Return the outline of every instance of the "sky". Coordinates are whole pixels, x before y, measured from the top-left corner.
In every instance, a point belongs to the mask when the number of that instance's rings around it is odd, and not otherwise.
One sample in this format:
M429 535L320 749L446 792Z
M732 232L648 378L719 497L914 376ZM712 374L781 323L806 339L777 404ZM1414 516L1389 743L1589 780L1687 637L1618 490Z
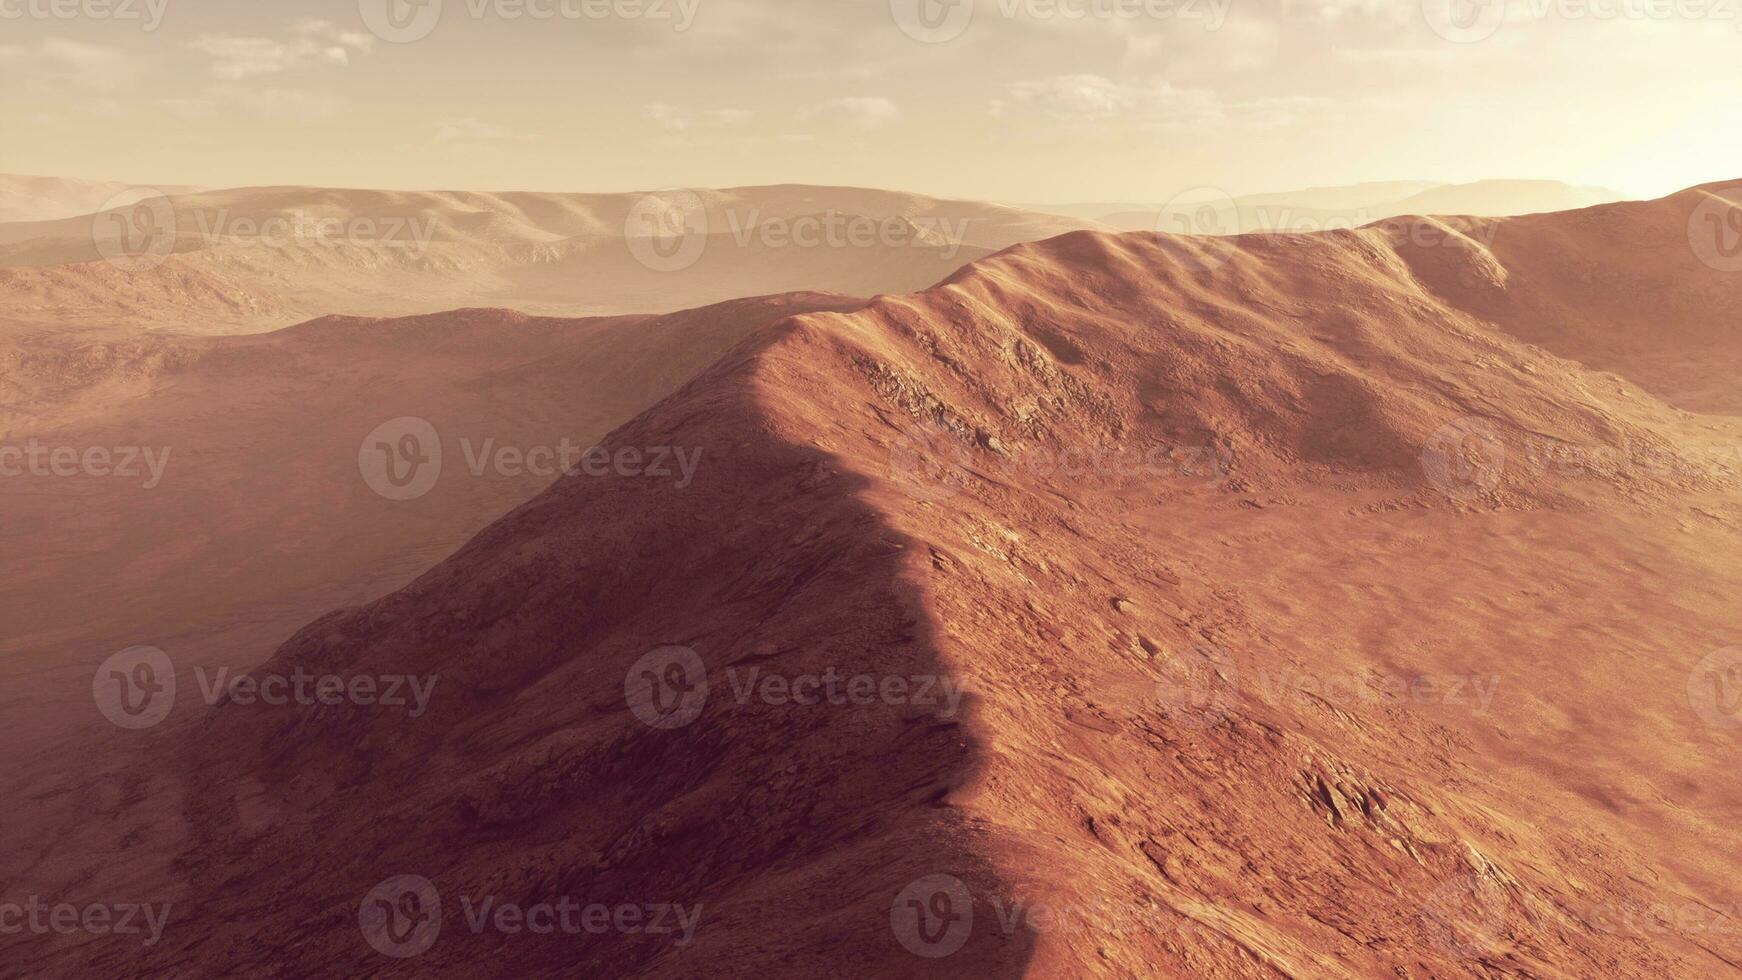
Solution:
M1033 203L1162 201L1203 187L1236 194L1381 180L1555 179L1648 197L1742 174L1742 0L533 0L0 0L0 172L201 186L280 184L418 189L614 191L795 182L883 187L944 196Z

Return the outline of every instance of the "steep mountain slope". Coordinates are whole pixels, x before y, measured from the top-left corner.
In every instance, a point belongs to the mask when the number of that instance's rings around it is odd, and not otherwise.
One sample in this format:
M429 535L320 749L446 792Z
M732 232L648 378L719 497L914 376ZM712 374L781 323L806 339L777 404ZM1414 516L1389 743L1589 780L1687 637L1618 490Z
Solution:
M16 736L0 779L9 817L0 828L0 879L29 882L66 862L71 880L110 863L115 842L87 812L105 809L108 789L130 784L128 756L100 751L109 724L91 711L91 673L108 654L136 644L162 645L184 671L237 669L258 663L298 627L336 605L367 601L403 586L502 514L550 485L563 446L578 452L674 389L747 335L795 312L855 307L861 300L797 293L654 317L556 321L492 309L390 321L330 317L266 335L232 338L139 337L98 342L49 333L0 344L0 726ZM439 470L413 499L390 499L363 476L374 446L415 430L390 423L405 416L426 420L443 454ZM51 452L101 450L101 468L50 469ZM33 465L25 454L34 445L44 452Z
M702 305L748 295L812 289L851 295L918 290L992 250L1095 225L983 203L850 188L782 186L637 194L569 194L363 191L292 187L245 188L154 198L116 210L58 221L0 224L0 322L213 333L263 329L329 313L394 316L494 303L551 315L640 313Z
M174 900L177 917L156 946L37 940L42 964L107 976L145 969L394 975L863 976L1700 976L1741 970L1733 729L1697 687L1714 652L1735 642L1742 504L1736 417L1687 414L1628 377L1569 359L1635 327L1636 309L1559 278L1550 250L1581 256L1593 276L1637 277L1677 300L1657 312L1658 358L1742 310L1742 279L1705 263L1685 235L1699 207L1742 201L1737 183L1652 202L1502 224L1491 246L1428 220L1322 235L1201 239L1073 234L991 256L926 292L790 318L759 332L605 441L614 452L690 446L706 461L689 487L625 473L558 482L395 595L312 622L254 675L432 676L437 690L419 718L369 703L268 706L241 697L104 747L157 782L101 812L113 856L55 896L127 888ZM475 911L485 899L523 909L567 898L615 909L678 905L699 913L693 934L648 933L629 915L597 929L537 934ZM824 676L871 678L861 699L793 699ZM1532 310L1556 316L1555 349L1519 336ZM178 853L169 875L145 855Z

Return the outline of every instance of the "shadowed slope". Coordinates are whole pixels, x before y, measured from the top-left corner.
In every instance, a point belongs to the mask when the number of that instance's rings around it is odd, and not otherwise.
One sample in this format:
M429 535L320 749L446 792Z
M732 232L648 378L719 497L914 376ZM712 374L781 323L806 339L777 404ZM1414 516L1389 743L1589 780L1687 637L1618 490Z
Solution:
M706 461L689 489L636 477L564 478L397 595L313 622L254 673L433 674L441 687L420 719L357 704L275 708L234 701L162 735L157 772L178 774L186 822L174 887L187 912L146 966L502 975L813 976L847 962L866 976L1682 976L1739 970L1733 735L1694 690L1711 652L1734 641L1733 595L1742 582L1742 485L1702 440L1742 441L1736 418L1687 416L1632 382L1528 344L1492 301L1524 279L1492 251L1424 220L1319 236L1247 236L1234 241L1075 234L999 253L925 292L787 320L757 335L606 441L613 450L687 445ZM703 903L693 944L641 935L517 937L460 925L454 905L486 895L522 903L574 894L611 902ZM750 669L769 675L947 676L972 692L960 716L913 700L797 705L743 685ZM451 920L429 951L405 961L378 958L356 923L369 889L401 873L432 880ZM1642 258L1599 245L1619 233L1662 244L1689 221L1687 199L1533 219L1614 274ZM1742 279L1652 248L1658 290L1705 298L1665 323L1691 329L1742 305ZM637 686L643 656L673 643L696 651L710 689L698 718L675 728L643 723L647 699L695 688L693 673ZM1577 317L1561 354L1625 328L1629 311L1535 269L1531 289ZM939 893L937 875L960 891L915 933L902 927L905 900ZM134 951L93 946L66 954L103 975L139 966Z

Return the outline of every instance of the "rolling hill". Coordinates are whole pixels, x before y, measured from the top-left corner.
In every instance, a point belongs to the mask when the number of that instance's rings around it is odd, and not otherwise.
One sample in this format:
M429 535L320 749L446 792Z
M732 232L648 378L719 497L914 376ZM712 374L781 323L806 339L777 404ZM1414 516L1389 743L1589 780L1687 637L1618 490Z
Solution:
M686 486L639 471L557 480L396 593L314 619L251 674L433 678L434 694L418 717L352 698L310 707L229 696L149 731L88 734L89 751L138 777L122 799L87 790L98 816L26 862L56 898L123 891L173 901L178 919L149 948L65 940L39 963L95 977L161 971L660 977L873 976L1696 976L1736 972L1742 960L1735 899L1738 792L1722 650L1736 643L1733 596L1742 582L1742 421L1718 390L1735 354L1742 281L1689 246L1700 211L1742 204L1742 182L1646 201L1474 225L1408 218L1332 234L1196 238L1080 232L1004 250L916 293L804 312L760 326L603 440L612 455L688 446L704 461ZM535 935L474 912L480 902L535 909L562 896L607 909L605 927ZM642 914L694 912L693 931L653 930ZM433 391L395 410L437 412L451 395ZM44 775L41 800L77 799Z

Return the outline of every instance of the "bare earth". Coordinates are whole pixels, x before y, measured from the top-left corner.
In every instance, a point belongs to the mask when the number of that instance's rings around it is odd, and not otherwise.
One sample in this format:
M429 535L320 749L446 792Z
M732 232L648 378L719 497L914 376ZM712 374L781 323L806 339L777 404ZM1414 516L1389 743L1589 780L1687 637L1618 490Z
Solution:
M657 317L562 322L485 309L368 323L335 317L252 338L107 337L76 348L24 330L1 351L0 425L59 444L173 446L160 489L100 480L5 480L2 716L21 764L4 775L0 879L54 900L172 902L160 943L101 936L0 936L0 960L43 975L352 975L728 977L1711 976L1742 974L1742 789L1734 775L1742 693L1735 600L1742 578L1742 402L1734 392L1742 282L1688 246L1696 210L1742 205L1741 181L1645 202L1507 219L1396 219L1353 231L1215 239L1080 231L988 255L926 290L859 301L806 293ZM254 676L433 677L427 711L203 701L195 668L250 666ZM529 906L564 895L617 908L675 905L696 912L694 933L538 935L470 924L479 895ZM545 446L571 432L622 459L681 448L700 461L690 479L647 471L471 478L460 438ZM180 692L168 721L142 732L111 727L91 706L91 670L110 652L144 642L174 658ZM374 425L402 415L427 418L442 435L443 478L417 500L386 501L359 476L358 447ZM446 916L426 952L397 959L360 917L375 889L402 874L428 879ZM876 696L803 702L792 693L821 677L873 678Z

